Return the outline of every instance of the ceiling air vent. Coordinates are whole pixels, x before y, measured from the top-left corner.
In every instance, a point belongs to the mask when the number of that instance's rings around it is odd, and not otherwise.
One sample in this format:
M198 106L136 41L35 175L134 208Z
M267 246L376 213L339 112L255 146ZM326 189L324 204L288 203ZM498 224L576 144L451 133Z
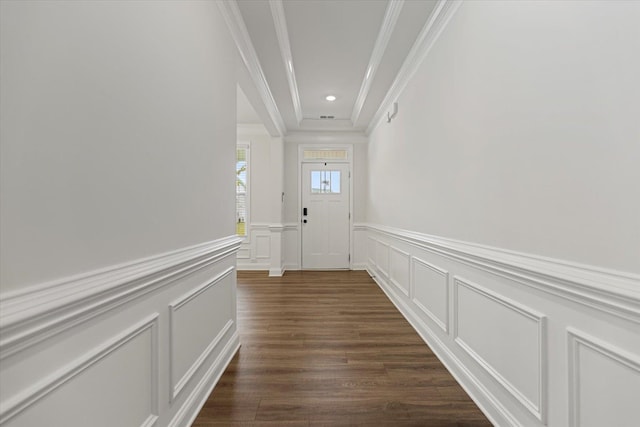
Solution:
M333 119L336 117L332 115L322 115L321 114L320 119Z

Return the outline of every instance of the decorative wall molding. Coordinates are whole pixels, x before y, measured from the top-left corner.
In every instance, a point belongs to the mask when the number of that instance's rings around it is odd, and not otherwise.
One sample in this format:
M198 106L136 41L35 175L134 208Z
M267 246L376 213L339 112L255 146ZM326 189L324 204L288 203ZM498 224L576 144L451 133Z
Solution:
M389 275L388 269L389 263L389 249L390 245L379 240L376 240L375 258L376 266L379 272L387 279Z
M171 395L169 400L173 402L179 395L185 386L193 377L203 364L209 357L224 337L234 324L233 320L229 319L225 325L218 333L205 349L178 381L174 381L174 362L176 349L174 345L175 327L175 316L178 311L189 302L198 297L230 275L236 269L233 267L229 267L209 281L191 290L177 300L169 304L169 344L170 348L169 369L169 376Z
M639 303L640 282L635 275L500 249L372 224L361 224L359 236L367 262L367 271L487 416L494 425L535 426L570 424L575 427L594 416L599 401L608 412L597 423L612 419L614 425L627 425L636 418L635 408L626 397L637 394L640 386L636 380L640 374L640 354L638 344ZM382 244L410 253L412 266L409 298L380 270ZM603 390L600 384L609 377L616 381L616 389ZM419 284L434 283L439 292L428 292ZM591 338L573 327L593 331L598 338ZM569 325L569 345L562 339ZM569 399L556 398L565 395L569 386ZM601 341L605 337L616 346ZM446 317L451 327L444 323Z
M389 278L392 284L394 284L398 289L401 292L407 297L409 297L410 281L411 270L410 267L410 254L400 250L394 246L390 246L389 255ZM396 266L396 260L401 259L406 260L406 265L402 266ZM405 277L397 277L403 273Z
M518 401L543 423L546 423L547 381L546 347L547 349L546 316L507 298L460 277L454 277L454 318L453 337L456 343L479 365L487 372L513 396ZM459 291L461 286L506 308L511 311L532 321L537 324L537 391L536 396L537 402L531 400L523 391L502 375L498 367L494 366L486 360L468 343L459 335L458 330L460 322Z
M588 349L601 355L625 368L630 369L640 376L640 358L617 347L573 328L567 328L568 354L568 372L569 376L568 380L569 388L569 427L578 427L581 425L580 414L581 403L580 388L580 354L581 348Z
M283 120L265 76L256 52L238 6L235 0L216 1L223 16L237 47L244 64L256 88L271 119L281 136L286 134L286 127Z
M303 118L302 110L300 101L298 88L295 76L295 72L288 33L284 8L282 0L269 0L269 3L273 18L275 30L285 68L295 114L297 122L300 124Z
M151 427L155 425L158 418L158 355L159 351L158 344L158 320L159 314L155 313L119 334L92 351L49 375L37 383L4 402L0 414L0 426L40 401L85 372L90 368L106 358L143 333L149 331L151 335L150 363L151 381L149 388L151 398L150 407L152 411L142 425L146 427Z
M220 239L151 257L109 267L47 283L9 294L1 295L0 303L0 359L19 351L148 293L169 285L177 280L211 265L227 257L235 256L241 241L237 236L231 236Z
M462 0L439 0L429 18L417 38L381 104L369 124L366 131L367 135L371 134L383 118L385 113L391 109L393 103L397 100L408 83L415 74L444 29L461 4Z
M365 225L369 231L390 237L427 251L471 266L579 304L605 312L640 324L640 276L629 273L609 270L553 259L443 238L405 230L372 224Z
M352 124L355 125L361 113L365 101L369 93L370 89L372 83L394 29L401 11L404 4L404 0L391 0L388 4L383 21L376 40L361 86L352 111L351 120Z
M411 257L411 266L412 272L411 277L410 294L411 300L416 306L420 310L436 324L447 335L449 331L449 272L419 258L415 257ZM433 311L425 306L416 296L416 286L429 286L426 284L420 284L416 283L416 265L420 265L429 270L442 277L444 284L444 289L445 297L443 302L445 307L443 318L438 317Z
M189 395L181 407L171 421L168 427L190 427L206 401L228 365L240 347L239 332L235 331L215 360Z
M366 268L369 274L400 312L429 346L451 374L483 412L493 425L501 426L506 425L519 427L523 426L518 421L501 402L458 357L452 350L415 312L405 299L395 292L395 288L382 277L378 276L372 268Z

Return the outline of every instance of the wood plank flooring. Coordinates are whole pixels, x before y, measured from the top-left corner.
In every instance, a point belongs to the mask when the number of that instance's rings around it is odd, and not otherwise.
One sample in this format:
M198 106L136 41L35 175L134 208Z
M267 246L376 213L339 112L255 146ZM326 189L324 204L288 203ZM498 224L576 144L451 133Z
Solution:
M356 271L306 272L288 272L281 278L269 278L265 272L238 272L238 323L242 345L202 409L193 426L444 426L490 426L490 423L366 272Z

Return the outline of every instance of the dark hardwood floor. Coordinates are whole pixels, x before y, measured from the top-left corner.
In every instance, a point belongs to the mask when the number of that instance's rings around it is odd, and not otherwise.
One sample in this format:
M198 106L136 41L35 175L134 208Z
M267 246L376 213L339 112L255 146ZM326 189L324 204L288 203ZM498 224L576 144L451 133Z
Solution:
M281 278L268 278L266 272L238 272L238 321L242 347L232 361L202 409L193 426L425 426L490 426L490 423L366 272L357 271L307 272L288 272Z

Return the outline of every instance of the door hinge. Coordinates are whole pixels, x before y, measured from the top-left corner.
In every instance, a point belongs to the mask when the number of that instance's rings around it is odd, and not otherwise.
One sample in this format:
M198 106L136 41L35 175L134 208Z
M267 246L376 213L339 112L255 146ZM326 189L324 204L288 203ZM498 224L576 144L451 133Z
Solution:
M350 253L348 256L348 260L350 263L351 258Z
M349 211L348 218L351 219L351 214Z

